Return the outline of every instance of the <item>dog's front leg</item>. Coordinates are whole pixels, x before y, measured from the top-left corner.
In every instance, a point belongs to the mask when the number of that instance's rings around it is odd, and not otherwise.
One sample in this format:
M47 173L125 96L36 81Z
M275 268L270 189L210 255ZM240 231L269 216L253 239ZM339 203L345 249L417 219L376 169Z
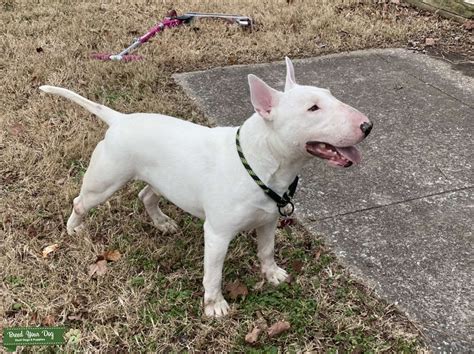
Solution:
M287 272L276 264L274 257L275 229L277 221L275 220L256 229L257 234L258 252L258 257L261 263L261 269L267 280L272 284L277 285L286 280L288 276Z
M212 228L212 227L207 220L204 225L205 248L204 253L204 274L203 283L205 291L204 298L204 307L206 316L219 317L226 315L228 312L229 307L222 294L221 286L222 282L222 272L224 261L228 248L230 242L235 234L216 233Z

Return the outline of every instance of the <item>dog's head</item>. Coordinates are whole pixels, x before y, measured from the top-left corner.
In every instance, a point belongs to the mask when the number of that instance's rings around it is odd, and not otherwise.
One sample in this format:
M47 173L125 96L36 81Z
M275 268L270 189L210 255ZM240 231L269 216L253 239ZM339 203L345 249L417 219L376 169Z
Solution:
M354 145L362 141L370 132L372 128L372 124L367 117L352 107L336 99L328 90L311 86L305 86L296 84L293 65L289 58L285 58L287 70L285 89L283 93L268 86L264 81L253 75L248 76L252 103L256 111L273 131L277 139L290 149L306 155L310 154L326 160L332 165L342 167L348 167L359 162L362 156Z

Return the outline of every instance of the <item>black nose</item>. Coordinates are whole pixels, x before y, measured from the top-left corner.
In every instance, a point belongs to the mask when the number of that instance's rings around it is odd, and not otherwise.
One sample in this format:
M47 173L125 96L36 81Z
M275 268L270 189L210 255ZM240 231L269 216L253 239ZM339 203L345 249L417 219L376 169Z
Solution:
M360 125L360 129L361 129L365 136L368 136L372 129L373 125L371 122L365 122Z

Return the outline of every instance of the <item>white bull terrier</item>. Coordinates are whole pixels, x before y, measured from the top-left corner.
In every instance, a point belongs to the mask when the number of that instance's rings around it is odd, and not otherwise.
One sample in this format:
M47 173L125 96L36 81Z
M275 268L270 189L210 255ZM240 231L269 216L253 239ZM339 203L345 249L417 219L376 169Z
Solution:
M66 89L41 85L41 90L68 98L102 119L109 127L104 138L95 148L78 197L74 199L72 213L67 223L67 231L71 235L78 231L83 218L90 209L105 201L117 190L132 179L144 181L148 185L138 194L156 227L163 232L175 232L178 225L159 209L159 196L164 197L185 211L204 220L204 311L207 316L219 317L227 314L229 307L221 292L222 270L229 244L238 232L255 229L258 241L258 254L262 272L270 283L279 284L287 278L287 272L276 264L274 257L274 237L279 213L288 214L286 191L303 166L312 156L316 156L335 166L347 167L360 161L360 155L354 145L362 141L370 132L372 125L364 114L338 100L326 89L296 84L292 62L286 57L287 74L284 92L277 91L252 74L248 76L252 103L256 112L240 128L240 158L236 144L237 127L205 127L165 115L142 113L124 114L88 100ZM266 187L277 195L277 199L269 197ZM277 206L278 196L284 196L284 203Z

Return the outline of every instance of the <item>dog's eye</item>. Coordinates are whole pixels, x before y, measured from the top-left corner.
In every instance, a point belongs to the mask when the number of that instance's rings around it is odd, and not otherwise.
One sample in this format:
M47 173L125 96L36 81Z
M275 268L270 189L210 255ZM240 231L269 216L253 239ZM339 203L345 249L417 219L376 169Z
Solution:
M314 105L310 108L309 107L308 111L315 111L319 110L318 104L317 106L316 104Z

